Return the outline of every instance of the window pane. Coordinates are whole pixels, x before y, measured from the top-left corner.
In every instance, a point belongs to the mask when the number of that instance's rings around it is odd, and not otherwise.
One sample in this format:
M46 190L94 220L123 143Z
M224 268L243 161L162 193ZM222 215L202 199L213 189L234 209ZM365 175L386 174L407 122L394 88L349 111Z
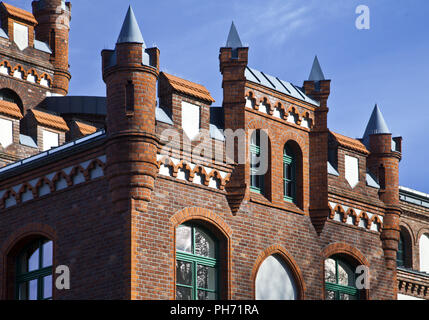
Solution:
M37 300L38 298L38 280L36 279L23 283L22 282L19 286L19 300Z
M340 300L356 300L356 296L351 295L342 293L340 295Z
M206 233L199 229L195 229L195 254L206 257L209 257L214 258L215 256L215 244L212 238L206 234Z
M191 288L187 288L178 286L176 288L176 299L179 300L191 300L192 298L192 292Z
M26 283L21 283L19 286L18 300L27 300L28 298L28 282L24 282Z
M345 263L339 260L338 263L338 284L345 286L349 286L353 287L355 286L354 275L354 271Z
M198 300L215 300L216 298L216 297L215 293L211 292L203 291L202 290L198 290Z
M28 293L29 298L27 299L32 300L37 300L38 296L37 294L38 290L38 280L31 280L29 283L29 295Z
M334 291L330 291L326 290L325 293L325 300L335 300L335 293Z
M52 275L48 276L43 278L43 286L44 284L43 291L43 298L46 299L51 298L52 296Z
M43 244L43 265L42 263L43 268L46 267L52 266L53 248L53 243L52 241L48 241Z
M29 257L27 261L27 268L28 272L29 272L40 269L39 268L39 248L37 247L38 248L33 248L28 251L28 257Z
M328 258L325 262L325 281L331 283L336 283L336 273L335 260Z
M187 253L192 253L192 228L188 226L182 226L184 225L180 226L176 229L176 249L180 251L189 252Z
M197 282L198 288L200 288L214 290L216 289L215 278L216 280L216 272L215 268L208 267L206 266L198 265L197 268Z
M192 285L192 263L189 262L179 261L180 260L176 261L176 274L177 282L178 284L187 285Z

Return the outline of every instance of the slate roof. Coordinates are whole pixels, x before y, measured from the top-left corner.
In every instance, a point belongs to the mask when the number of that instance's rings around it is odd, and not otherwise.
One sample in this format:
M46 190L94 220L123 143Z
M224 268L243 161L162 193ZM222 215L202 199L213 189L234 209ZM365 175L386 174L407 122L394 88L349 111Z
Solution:
M139 26L133 10L130 5L124 20L120 34L118 38L117 43L140 43L145 46L143 37Z
M308 80L313 81L318 81L325 80L325 77L322 70L317 56L315 56L310 74Z
M312 99L305 94L302 89L296 86L291 83L257 70L252 68L246 67L245 74L246 80L247 80L274 90L292 97L319 107L320 103Z
M369 136L373 134L389 134L391 133L377 104L376 104L374 108L369 121L366 128L363 138L363 142L368 148L369 142Z

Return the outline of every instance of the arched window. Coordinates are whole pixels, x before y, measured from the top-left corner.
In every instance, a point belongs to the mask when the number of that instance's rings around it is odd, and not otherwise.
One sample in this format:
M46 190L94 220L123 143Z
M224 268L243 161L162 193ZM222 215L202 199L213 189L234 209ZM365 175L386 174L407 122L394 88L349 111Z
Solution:
M296 203L296 157L290 146L286 145L283 154L283 172L284 194L284 200L290 202Z
M52 286L53 280L52 276L53 254L53 242L45 238L41 238L32 242L23 249L18 255L16 263L16 298L19 300L52 300Z
M23 105L22 101L18 95L17 93L10 89L6 88L0 90L0 100L8 101L9 102L14 103L19 106L19 107L22 113L23 111Z
M259 267L255 282L255 296L256 300L297 300L299 295L295 279L291 270L281 258L275 254L265 259Z
M219 298L218 286L219 272L218 246L217 241L208 230L195 224L183 224L176 228L176 300L214 300Z
M358 300L360 296L360 292L356 287L355 270L350 264L340 257L337 256L333 256L325 260L325 300Z
M396 261L397 263L397 267L401 267L405 266L405 244L404 237L402 233L400 233L400 236L398 246L397 257Z
M256 130L251 134L250 147L250 173L251 177L250 186L251 191L262 194L262 195L269 196L270 192L270 144L268 136L263 130Z
M423 234L420 239L419 245L420 249L420 271L425 272L429 272L429 234Z

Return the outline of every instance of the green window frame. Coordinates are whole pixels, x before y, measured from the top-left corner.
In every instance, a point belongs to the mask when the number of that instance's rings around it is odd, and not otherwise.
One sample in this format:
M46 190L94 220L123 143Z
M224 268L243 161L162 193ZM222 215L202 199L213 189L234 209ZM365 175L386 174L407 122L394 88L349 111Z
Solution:
M283 154L283 176L284 196L284 200L288 202L295 203L296 205L296 157L294 153L286 145Z
M397 264L398 267L402 267L405 266L405 245L404 238L402 233L400 233L400 236L398 246L397 256L396 260Z
M201 226L187 223L180 226L177 228L188 228L191 232L190 236L191 240L190 246L188 246L188 250L181 250L177 244L178 236L176 236L176 299L179 300L186 296L189 300L215 300L219 299L219 271L218 250L218 243L216 239L211 233ZM208 247L207 255L201 254L202 250L198 248L198 237L207 237L207 243L211 243L211 248ZM179 274L184 268L189 277L180 276Z
M255 130L252 134L251 138L250 149L250 173L251 177L250 190L255 193L264 194L264 175L256 175L257 171L255 158L256 158L261 156L260 137L260 133L261 134L260 130Z
M325 300L359 300L360 296L360 291L355 287L356 280L355 273L350 270L352 270L352 266L339 257L331 257L325 261ZM335 263L335 271L333 279L327 276L327 261L332 259ZM343 284L344 279L340 280L340 267L344 275L345 270L349 269L350 273L347 273L347 279L348 285Z
M41 238L32 242L23 249L17 257L16 266L16 279L15 284L16 300L52 300L53 282L53 265L53 242L45 238Z

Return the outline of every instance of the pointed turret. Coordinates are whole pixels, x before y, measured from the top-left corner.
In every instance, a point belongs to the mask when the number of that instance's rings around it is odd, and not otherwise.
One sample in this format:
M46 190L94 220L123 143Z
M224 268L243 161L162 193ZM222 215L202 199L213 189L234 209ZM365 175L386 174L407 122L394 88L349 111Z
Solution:
M117 41L117 43L140 43L145 46L143 37L139 26L133 10L130 5L123 23L121 31Z
M369 144L369 136L375 134L389 134L391 133L377 104L376 104L374 108L369 121L366 128L363 138L363 142L368 148Z
M316 55L314 59L311 71L309 77L308 81L313 81L317 82L323 80L325 80L325 77L321 68L317 55Z
M243 46L237 30L235 26L234 22L232 22L228 36L226 44L226 47L232 49L232 58L238 58L238 48L243 48Z
M322 232L330 213L330 209L328 205L328 179L326 179L328 173L326 164L328 161L328 148L329 132L327 122L329 108L328 107L328 100L330 93L330 86L331 80L326 80L322 70L317 56L315 56L308 80L304 81L303 87L305 94L311 97L320 103L319 107L315 109L314 119L314 123L310 137L310 159L313 159L310 163L310 189L319 189L316 193L311 193L310 198L310 204L309 208L311 221L318 235Z
M401 159L401 144L402 138L399 137L392 140L392 135L379 108L375 105L362 140L370 152L367 161L367 169L378 179L380 187L379 194L380 199L386 205L381 236L383 243L384 255L388 269L396 270L396 256L398 247L399 235L399 221L401 213L401 209L399 203L399 163Z
M219 58L222 77L224 120L225 128L230 129L234 131L246 128L245 121L245 91L246 79L245 74L248 63L248 47L244 47L241 41L234 23L232 21L225 47L220 48L220 53ZM227 199L231 209L232 214L237 214L245 196L247 188L246 181L245 165L238 165L225 188L227 195ZM239 147L237 142L234 142L234 154L239 155Z
M235 26L234 22L232 22L229 33L226 45L226 47L235 49L243 47L242 43L239 36L238 32Z
M71 2L62 0L40 0L32 2L33 13L38 23L34 29L36 39L43 42L47 43L52 51L50 60L55 69L54 74L54 78L52 84L52 92L56 95L67 95L69 88L69 83L71 79L71 74L69 70L69 36L71 16ZM30 37L34 36L30 32Z

